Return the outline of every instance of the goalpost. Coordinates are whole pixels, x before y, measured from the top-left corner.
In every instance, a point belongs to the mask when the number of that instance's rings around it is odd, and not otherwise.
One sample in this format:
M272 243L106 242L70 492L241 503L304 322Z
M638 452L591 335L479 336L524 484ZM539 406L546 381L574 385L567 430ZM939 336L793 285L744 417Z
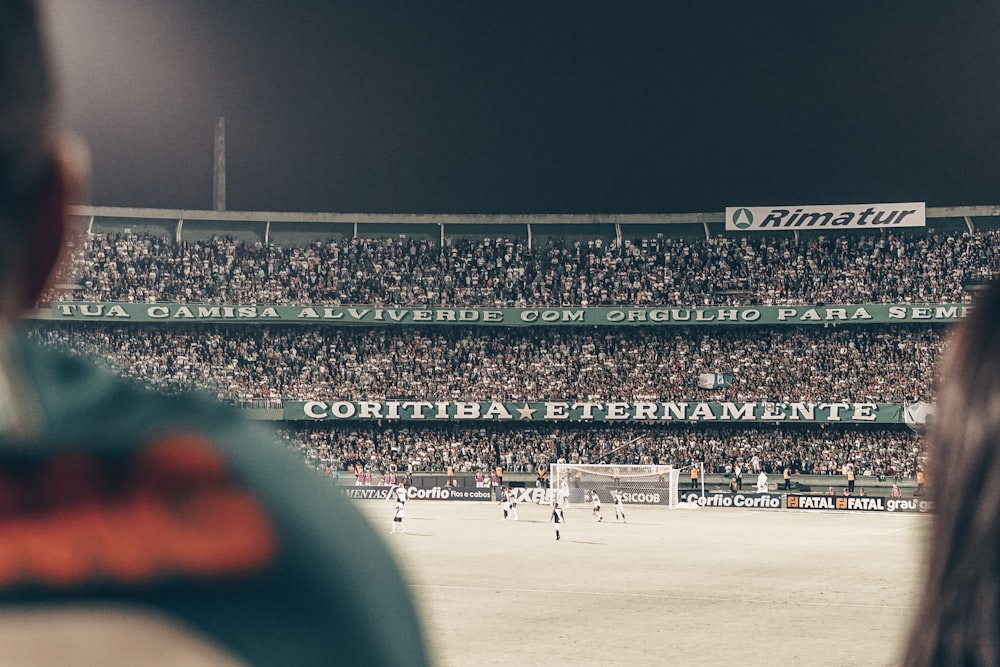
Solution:
M579 464L555 463L550 466L550 484L553 497L561 503L577 504L590 502L592 494L596 493L603 503L612 503L615 491L624 494L626 503L664 505L675 509L678 505L679 470L670 465Z

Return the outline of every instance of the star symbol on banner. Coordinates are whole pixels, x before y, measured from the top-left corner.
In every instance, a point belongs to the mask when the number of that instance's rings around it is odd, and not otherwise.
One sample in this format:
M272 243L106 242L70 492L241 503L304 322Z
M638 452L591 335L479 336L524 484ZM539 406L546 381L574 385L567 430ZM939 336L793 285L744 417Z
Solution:
M520 419L525 420L532 420L534 414L537 410L529 407L526 402L523 407L515 409L520 414Z

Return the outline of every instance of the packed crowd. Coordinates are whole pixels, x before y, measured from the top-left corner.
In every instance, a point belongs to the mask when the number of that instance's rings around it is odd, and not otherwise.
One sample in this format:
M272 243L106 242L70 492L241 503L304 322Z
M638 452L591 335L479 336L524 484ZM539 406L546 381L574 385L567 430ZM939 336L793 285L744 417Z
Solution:
M466 327L423 329L417 327L351 328L305 325L264 326L242 325L122 325L83 323L33 326L31 335L44 342L100 358L113 368L159 390L209 389L230 402L260 399L317 400L381 400L392 399L506 401L580 400L595 401L831 401L903 403L931 399L936 360L943 344L941 327L908 325L862 326L819 329L807 327L741 328L535 328L489 329ZM732 375L732 384L712 389L698 388L698 377L704 373Z
M445 244L415 238L352 238L318 242L302 247L240 242L227 238L177 243L152 235L91 235L78 240L56 284L79 284L78 290L50 290L42 301L65 300L141 302L209 302L214 303L433 306L668 305L672 306L841 303L958 302L969 300L962 284L983 279L1000 269L1000 237L996 231L957 234L890 232L880 235L844 235L795 240L786 236L736 235L697 240L655 237L617 242L549 240L531 247L522 239L448 239Z
M41 324L29 327L31 338L102 359L113 368L163 392L204 388L231 402L298 400L385 400L389 399L511 401L575 400L600 401L853 401L898 403L932 399L936 361L944 344L943 329L932 326L689 328L351 328L315 326ZM57 284L77 283L76 290L51 289L45 300L457 306L614 305L711 305L968 301L964 283L982 280L999 268L996 232L953 234L896 233L801 239L755 235L695 241L657 237L616 243L548 241L531 249L521 239L450 240L442 247L431 241L401 238L332 240L300 247L244 243L225 238L176 244L155 236L93 235L79 241ZM534 471L555 461L701 463L714 472L730 472L737 463L771 472L788 465L805 474L836 474L847 462L874 475L912 475L921 458L919 437L905 429L793 427L789 428L597 426L593 424L516 428L443 424L414 428L314 424L281 429L287 440L315 467L359 465L378 472L392 469L473 471L499 465L511 471ZM705 372L731 378L731 385L699 389L698 377Z
M499 466L508 472L536 472L556 462L583 463L669 464L682 468L703 464L706 472L732 473L739 464L746 473L780 473L787 464L796 474L839 475L849 462L860 475L880 478L913 477L924 456L919 435L905 428L842 428L815 426L751 428L745 429L677 424L655 426L574 424L516 428L493 424L475 428L454 424L433 424L387 429L375 424L353 425L319 423L281 429L290 446L298 448L309 465L319 468L371 470L376 480L388 470L470 473Z

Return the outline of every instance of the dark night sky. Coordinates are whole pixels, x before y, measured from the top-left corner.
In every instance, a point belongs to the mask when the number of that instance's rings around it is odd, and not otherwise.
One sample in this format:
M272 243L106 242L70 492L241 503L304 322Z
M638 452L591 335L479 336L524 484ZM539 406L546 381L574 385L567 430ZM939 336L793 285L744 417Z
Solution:
M63 90L65 124L89 141L95 162L91 202L98 205L208 209L212 203L212 140L216 116L226 116L229 209L401 213L666 213L722 210L727 205L925 201L931 206L1000 203L1000 5L995 2L669 1L644 3L519 1L91 0L47 0Z

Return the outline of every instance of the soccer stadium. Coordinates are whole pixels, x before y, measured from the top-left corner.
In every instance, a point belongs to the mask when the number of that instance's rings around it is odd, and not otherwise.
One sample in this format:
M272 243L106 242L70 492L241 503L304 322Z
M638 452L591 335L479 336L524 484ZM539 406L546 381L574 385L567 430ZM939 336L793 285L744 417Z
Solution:
M810 665L895 665L915 604L929 513L923 432L933 416L936 368L950 325L964 317L978 291L999 269L1000 208L926 208L904 226L889 212L876 224L831 226L791 208L769 227L742 229L743 209L716 213L661 215L340 215L83 207L76 209L72 252L26 324L31 339L94 358L137 383L167 393L204 391L275 427L275 447L291 448L307 466L358 502L401 559L422 610L434 653L442 664L751 664L790 659ZM406 535L395 535L390 490L404 481L408 490ZM567 505L562 539L554 540L550 504L560 496Z

